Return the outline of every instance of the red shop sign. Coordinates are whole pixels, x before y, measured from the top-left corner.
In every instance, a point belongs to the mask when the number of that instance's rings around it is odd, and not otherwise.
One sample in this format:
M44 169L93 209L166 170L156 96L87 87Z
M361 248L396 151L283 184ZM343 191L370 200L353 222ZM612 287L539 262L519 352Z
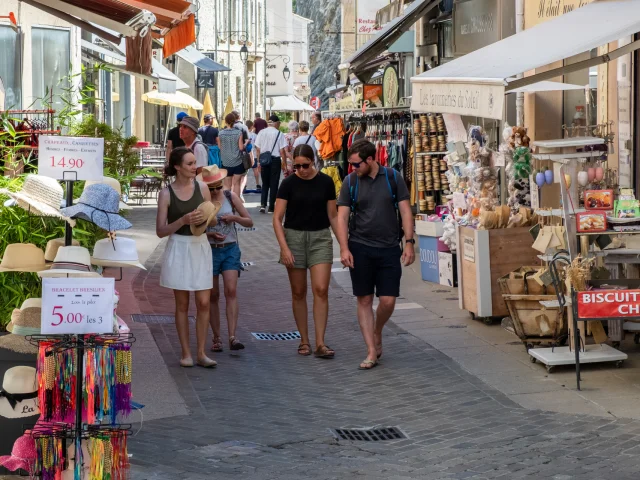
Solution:
M578 313L580 318L613 318L640 317L640 290L600 290L592 291L578 292Z

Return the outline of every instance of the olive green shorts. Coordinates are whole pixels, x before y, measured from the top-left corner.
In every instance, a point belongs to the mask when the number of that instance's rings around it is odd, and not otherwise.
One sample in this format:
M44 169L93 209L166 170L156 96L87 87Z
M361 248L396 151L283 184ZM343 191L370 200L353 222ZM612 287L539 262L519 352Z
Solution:
M318 264L333 264L333 241L329 228L318 231L305 231L285 229L285 236L287 244L294 257L294 268L302 268L306 269Z

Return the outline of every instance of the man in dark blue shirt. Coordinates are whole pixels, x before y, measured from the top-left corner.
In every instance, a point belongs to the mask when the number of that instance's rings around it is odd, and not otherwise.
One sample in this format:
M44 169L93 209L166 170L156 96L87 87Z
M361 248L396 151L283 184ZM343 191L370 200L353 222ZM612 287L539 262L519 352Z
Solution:
M212 126L213 120L213 116L210 114L206 114L204 117L204 126L199 128L198 133L201 138L203 143L207 145L217 145L218 129Z

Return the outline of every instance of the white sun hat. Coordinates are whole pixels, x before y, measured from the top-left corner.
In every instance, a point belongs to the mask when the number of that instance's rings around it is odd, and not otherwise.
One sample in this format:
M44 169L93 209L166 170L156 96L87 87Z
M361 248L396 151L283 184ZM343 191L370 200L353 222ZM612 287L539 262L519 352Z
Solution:
M17 202L20 207L35 215L44 216L57 217L66 220L71 226L75 226L75 220L64 215L60 210L64 195L62 187L58 181L54 179L39 175L31 174L26 176L22 189L18 192L12 192L7 189L0 189L0 194L7 195Z
M7 369L5 373L0 391L0 417L11 418L22 418L34 416L40 413L37 403L38 391L38 387L36 379L36 369L28 366L18 366Z
M86 248L78 246L66 246L59 248L54 261L51 265L50 269L42 272L38 272L39 276L45 278L70 277L100 277L101 275L91 269L91 261L89 252Z
M90 262L94 265L106 267L135 267L146 270L144 266L140 263L135 241L128 238L118 237L113 240L107 238L99 240L95 244L92 258Z

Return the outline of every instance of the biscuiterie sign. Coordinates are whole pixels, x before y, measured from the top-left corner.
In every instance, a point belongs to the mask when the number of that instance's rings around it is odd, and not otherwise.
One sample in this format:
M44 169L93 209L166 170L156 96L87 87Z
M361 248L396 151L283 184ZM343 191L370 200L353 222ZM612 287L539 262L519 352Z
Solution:
M594 318L613 318L640 317L640 290L604 290L600 291L578 292L578 314L581 319Z

